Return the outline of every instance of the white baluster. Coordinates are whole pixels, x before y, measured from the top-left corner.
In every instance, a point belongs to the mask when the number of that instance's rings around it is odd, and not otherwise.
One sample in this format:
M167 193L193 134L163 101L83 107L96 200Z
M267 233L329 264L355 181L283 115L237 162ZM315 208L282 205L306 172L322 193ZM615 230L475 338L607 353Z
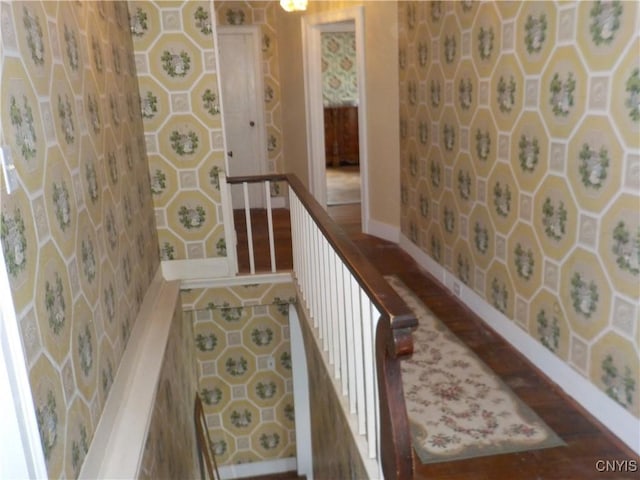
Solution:
M356 409L358 420L358 434L366 434L365 409L366 411L365 390L363 344L363 336L362 317L360 297L361 289L356 280L352 275L351 279L352 285L352 295L354 295L354 301L352 302L353 322L354 329L353 346L355 355L356 385Z
M250 209L248 187L248 183L243 181L243 191L245 211L245 217L247 234L248 250L250 265L250 270L251 274L255 274L255 264L252 233Z
M330 341L329 312L328 306L329 302L327 292L329 292L329 280L327 271L328 267L328 243L323 235L320 236L321 248L321 280L318 294L321 298L321 310L319 313L323 330L323 348L325 352L329 350Z
M355 298L352 288L353 283L351 273L345 264L343 267L343 278L345 305L345 319L347 340L346 344L348 380L348 389L350 413L355 414L357 411L356 365L354 341L355 336L353 303Z
M373 346L372 321L372 305L368 296L362 290L361 295L362 312L363 330L363 345L365 377L366 413L366 426L369 454L369 458L375 458L376 454L376 430L374 404L375 395L374 388L374 379L376 374L375 367L375 352Z
M347 385L346 382L347 377L346 372L346 333L344 303L343 277L342 272L343 265L341 259L334 250L334 275L336 306L336 318L337 326L335 335L336 351L336 365L334 371L334 375L342 380L341 382L343 394L346 394L345 390Z
M276 271L276 262L274 242L274 238L273 223L272 214L271 199L270 182L266 180L265 185L265 192L268 226L269 244L270 248L271 270L274 274Z

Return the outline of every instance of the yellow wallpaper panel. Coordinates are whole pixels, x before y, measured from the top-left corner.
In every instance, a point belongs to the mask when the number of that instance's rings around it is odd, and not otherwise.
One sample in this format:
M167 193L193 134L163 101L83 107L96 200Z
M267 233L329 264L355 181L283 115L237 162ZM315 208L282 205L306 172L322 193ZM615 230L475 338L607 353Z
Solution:
M203 400L207 422L219 465L245 463L295 457L295 438L293 396L288 320L288 309L295 300L294 285L290 284L268 284L186 290L181 294L185 316L193 322L194 344L199 370L199 392Z
M633 2L430 2L399 3L399 44L402 232L415 244L556 355L570 365L636 417L640 416L639 383L640 221L640 182L640 56L638 5Z
M135 63L125 2L2 2L0 106L2 144L9 144L17 172L19 188L9 196L2 181L0 237L22 335L42 445L50 478L76 477L82 465L139 308L150 281L158 268L157 237L150 191L143 125L140 116Z
M149 172L157 222L160 253L163 260L186 259L227 256L222 223L218 173L224 169L223 138L220 111L220 96L217 85L216 60L211 1L171 2L140 1L129 3L130 25L134 46L146 146L149 157Z

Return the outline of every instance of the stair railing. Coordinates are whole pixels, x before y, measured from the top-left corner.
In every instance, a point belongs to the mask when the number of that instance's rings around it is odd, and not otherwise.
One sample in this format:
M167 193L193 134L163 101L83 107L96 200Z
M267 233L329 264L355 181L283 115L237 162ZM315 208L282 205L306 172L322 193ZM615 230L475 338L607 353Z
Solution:
M265 191L269 198L270 185L275 182L286 183L291 223L293 274L319 343L318 347L327 357L332 371L327 372L340 386L338 394L343 396L349 411L344 413L357 417L353 438L361 438L366 446L363 454L378 465L379 476L388 479L408 479L413 477L413 454L400 367L400 361L413 353L412 331L417 325L417 320L409 308L370 262L312 196L296 176L288 175L276 175L226 178L228 184L240 184L245 192L244 204L250 255L253 255L250 202L246 193L250 183L265 183ZM269 237L273 271L277 270L273 253L273 232L269 231ZM271 202L267 200L268 218L271 219ZM254 262L250 259L252 274ZM269 229L274 227L269 220Z

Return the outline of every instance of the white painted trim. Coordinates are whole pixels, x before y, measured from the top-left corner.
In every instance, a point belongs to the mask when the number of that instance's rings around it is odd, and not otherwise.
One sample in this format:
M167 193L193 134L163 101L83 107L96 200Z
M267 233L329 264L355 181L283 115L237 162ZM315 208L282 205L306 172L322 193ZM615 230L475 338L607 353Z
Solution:
M232 271L227 257L218 257L214 258L193 259L171 260L165 260L161 262L161 267L163 278L168 281L177 280L188 280L232 276L235 272Z
M292 282L293 277L291 272L280 272L278 273L256 274L251 275L249 274L233 276L223 277L191 279L186 279L181 282L181 289L188 289L209 288L224 287L239 286L251 284L276 284Z
M369 218L368 225L364 231L367 233L377 237L398 244L400 237L400 231L399 227L398 227L378 221L372 218Z
M160 268L157 272L147 291L108 396L93 439L81 470L79 478L85 479L106 478L138 478L154 404L160 374L172 319L179 300L179 282L165 282L162 277Z
M218 468L220 476L222 480L232 479L249 478L264 475L274 474L292 471L297 469L297 463L295 458L280 459L249 463L225 466L221 466Z
M237 274L238 270L237 259L237 240L234 219L231 192L226 180L226 174L220 171L219 178L219 182L221 195L222 209L222 218L224 230L224 235L226 247L228 273L232 275Z
M366 89L365 32L364 9L361 5L343 9L302 16L302 35L305 97L307 128L307 152L309 177L308 182L312 194L321 205L326 209L326 176L324 132L324 111L322 97L322 80L319 59L321 55L321 32L326 31L335 31L334 23L353 21L356 40L356 56L358 95L359 147L361 195L361 223L365 228L368 224L369 215L368 148L367 139L368 135Z
M313 461L311 427L310 404L308 380L308 374L304 342L300 321L296 308L289 308L289 321L292 364L292 376L294 395L296 446L297 472L299 476L306 476L307 480L313 480Z
M0 478L47 478L47 471L38 428L23 346L15 311L3 251L0 247L0 412L2 412L2 432L0 436Z
M486 323L536 366L540 371L583 407L622 441L638 454L640 454L640 420L615 402L583 376L543 346L503 314L489 304L476 293L461 282L450 272L445 269L417 247L405 236L401 234L400 245L421 266L434 276Z

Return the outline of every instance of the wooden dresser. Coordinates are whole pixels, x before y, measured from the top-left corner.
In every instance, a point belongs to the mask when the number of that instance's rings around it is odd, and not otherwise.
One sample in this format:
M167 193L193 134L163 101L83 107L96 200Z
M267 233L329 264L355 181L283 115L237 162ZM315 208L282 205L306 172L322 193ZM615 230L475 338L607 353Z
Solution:
M333 106L324 108L325 149L326 157L326 164L329 166L338 166L342 164L359 165L359 159L358 114L358 106Z

